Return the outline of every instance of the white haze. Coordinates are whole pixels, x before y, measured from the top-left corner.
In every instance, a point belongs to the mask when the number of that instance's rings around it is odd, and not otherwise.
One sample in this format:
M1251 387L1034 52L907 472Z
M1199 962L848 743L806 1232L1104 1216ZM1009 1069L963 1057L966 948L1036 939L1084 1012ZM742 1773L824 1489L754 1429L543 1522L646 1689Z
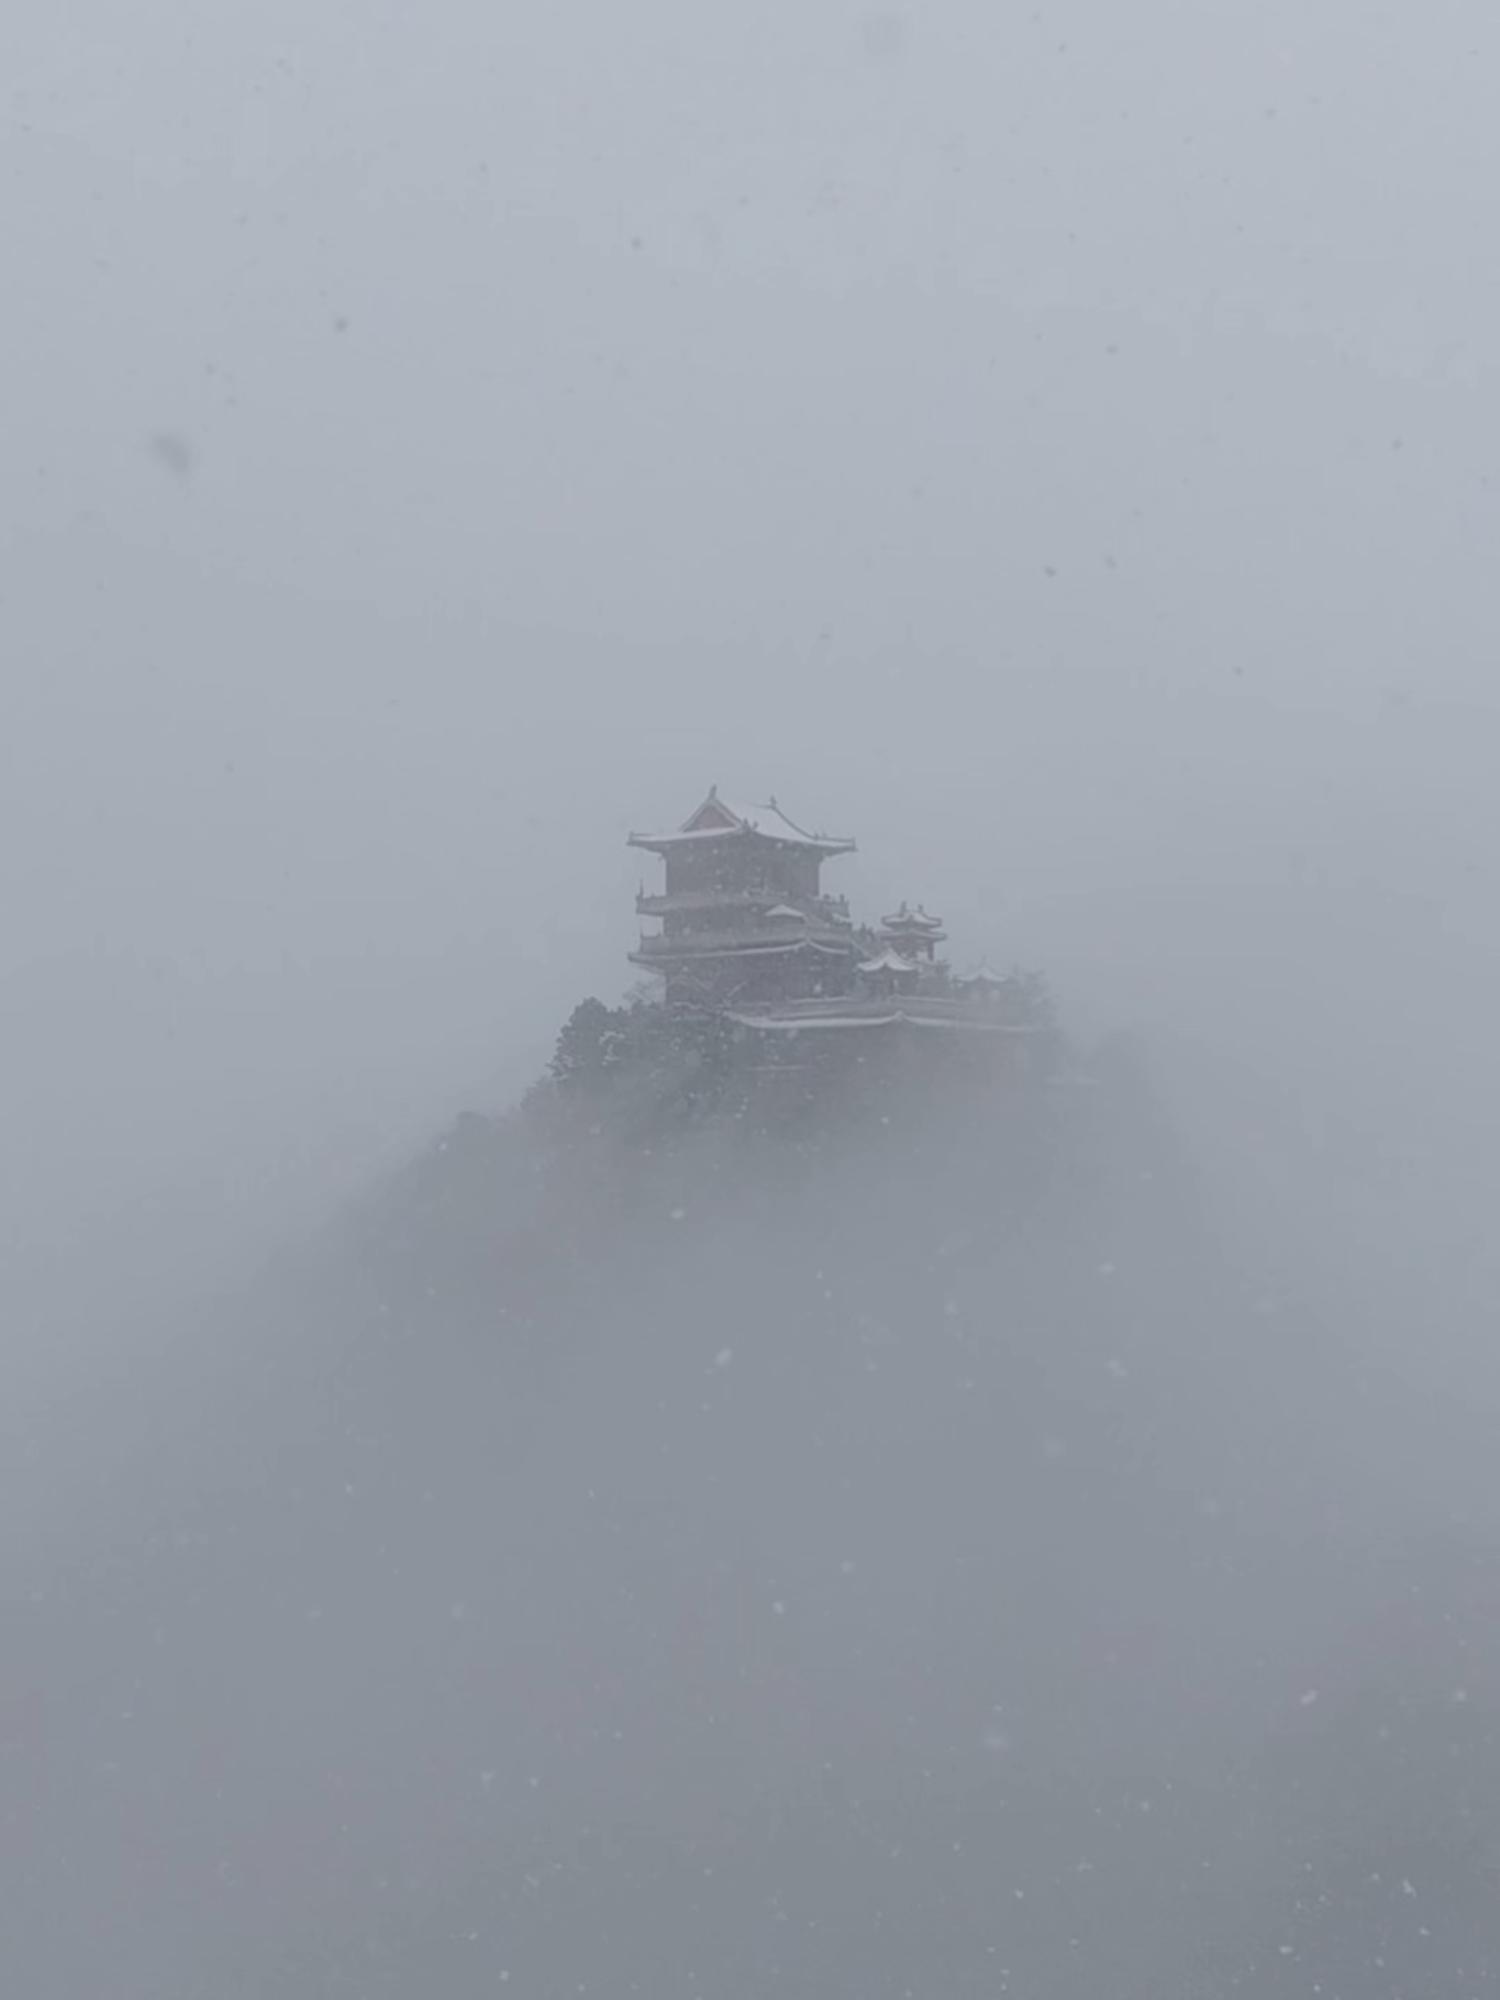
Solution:
M0 27L0 238L6 245L0 600L6 727L0 739L0 1380L14 1437L59 1390L128 1375L197 1300L410 1155L462 1110L514 1101L578 997L624 990L639 864L625 832L684 814L712 780L859 837L837 883L865 910L916 897L944 911L958 956L1044 965L1082 1042L1143 1028L1227 1231L1304 1284L1348 1284L1344 1339L1429 1407L1494 1409L1494 1129L1500 1114L1495 520L1500 294L1491 246L1500 22L1477 0L1403 11L1286 0L883 7L777 0L755 7L390 5L13 3ZM1403 1477L1452 1499L1430 1439ZM584 1457L605 1391L595 1382L569 1448Z
M1103 2L1002 13L775 5L735 21L661 5L535 17L480 8L227 7L194 24L173 7L11 10L0 173L11 305L4 377L6 1183L17 1260L77 1257L80 1228L157 1269L183 1235L224 1247L329 1195L461 1103L523 1083L572 993L618 983L631 880L620 835L708 781L767 787L864 838L859 888L940 898L976 951L1046 950L1088 1020L1174 1013L1268 1061L1341 1056L1344 1020L1415 976L1483 1034L1489 964L1472 937L1491 890L1492 421L1484 378L1496 331L1482 201L1500 149L1488 116L1492 20L1475 4L1404 23L1351 8L1153 6L1125 25Z

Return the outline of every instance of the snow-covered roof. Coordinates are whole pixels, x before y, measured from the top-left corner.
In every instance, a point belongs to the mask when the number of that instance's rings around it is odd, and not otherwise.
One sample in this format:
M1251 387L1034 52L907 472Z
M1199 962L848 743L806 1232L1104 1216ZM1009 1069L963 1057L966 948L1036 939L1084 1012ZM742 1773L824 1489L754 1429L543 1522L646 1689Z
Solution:
M935 933L941 929L942 920L927 913L920 905L912 909L903 903L899 911L881 918L882 927L889 931L912 930Z
M739 1026L765 1033L793 1035L817 1030L866 1029L899 1026L923 1029L998 1035L1019 1039L1034 1038L1038 1031L1030 1026L1001 1021L955 1003L910 996L894 1000L876 1001L845 1000L792 1002L773 1009L730 1009L726 1018Z
M794 919L805 922L806 918L804 913L785 903L781 903L768 910L765 914L768 919Z
M690 934L688 939L642 938L639 950L628 955L634 963L668 966L676 962L735 959L766 955L794 956L811 951L848 961L848 946L814 934L790 935L765 940L752 934L743 938L694 939Z
M877 956L859 964L858 970L863 973L886 971L911 974L918 970L913 962L889 947Z
M720 796L715 786L676 832L656 835L630 834L628 844L659 852L683 844L754 834L764 838L832 854L853 851L856 843L851 839L812 832L798 825L772 800L764 804L735 804Z

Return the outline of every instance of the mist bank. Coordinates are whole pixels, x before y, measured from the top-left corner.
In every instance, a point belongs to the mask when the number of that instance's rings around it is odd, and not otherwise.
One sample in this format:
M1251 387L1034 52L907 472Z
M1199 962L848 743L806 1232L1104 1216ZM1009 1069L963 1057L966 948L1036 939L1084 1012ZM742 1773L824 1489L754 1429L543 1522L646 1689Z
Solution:
M1482 692L1427 696L1401 651L1341 650L1312 674L1305 647L1226 648L1221 632L1122 631L1110 585L1093 626L1053 630L1064 608L1039 559L1024 581L1045 612L1035 629L926 641L905 623L878 638L818 617L778 635L722 617L691 633L624 634L578 604L568 617L427 591L362 563L362 591L275 576L232 551L147 529L131 513L18 533L6 604L27 641L13 660L18 725L0 751L7 923L0 945L0 1280L30 1377L45 1380L57 1293L82 1339L145 1328L191 1254L203 1282L330 1208L457 1113L517 1096L546 1055L554 1025L581 991L612 1001L623 982L636 868L624 832L695 773L773 785L865 838L846 885L870 909L929 893L976 954L1048 965L1086 1039L1124 1023L1190 1035L1396 1149L1456 1159L1460 1192L1488 1175L1482 1135L1499 1110L1489 1030L1500 982L1488 913L1497 883L1488 806L1497 724ZM570 784L548 760L496 767L497 687L524 688L525 737L587 775ZM745 693L727 746L722 714L697 698L706 668ZM786 730L814 686L858 691L810 716L806 731ZM175 520L209 500L151 486ZM995 692L978 728L955 728L981 685Z
M1411 1392L1367 1352L1399 1301L1344 1287L1282 1213L1189 1144L1162 1076L1175 1054L1122 1043L1045 1087L891 1089L823 1103L789 1130L710 1115L647 1130L598 1103L469 1119L262 1279L124 1402L75 1411L74 1458L90 1425L117 1447L67 1526L18 1558L12 1765L13 1966L27 1986L250 1994L555 1991L969 1993L1301 1992L1294 1979L1354 1980L1381 1954L1456 1998L1494 1940L1478 1798L1493 1749L1488 1572L1497 1524L1484 1413ZM1234 1075L1199 1064L1194 1101L1244 1130ZM80 1873L91 1882L88 1925L73 1922Z

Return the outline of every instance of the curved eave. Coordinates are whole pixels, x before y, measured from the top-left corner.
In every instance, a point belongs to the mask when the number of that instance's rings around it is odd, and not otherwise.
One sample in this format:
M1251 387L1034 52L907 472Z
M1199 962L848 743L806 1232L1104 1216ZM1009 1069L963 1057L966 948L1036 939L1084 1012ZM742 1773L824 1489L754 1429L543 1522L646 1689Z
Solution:
M970 1018L926 1015L897 1006L876 1012L794 1016L731 1011L726 1016L734 1024L762 1033L793 1035L809 1032L908 1027L1008 1036L1014 1038L1032 1038L1043 1032L1031 1027Z
M741 840L759 840L771 845L820 854L826 858L857 851L857 843L852 839L838 839L830 837L802 837L768 832L756 827L714 828L657 835L629 833L626 845L666 856L673 850L714 842Z
M719 961L764 956L794 956L808 951L835 958L846 959L851 955L851 947L844 943L805 936L790 936L779 940L759 940L743 944L725 944L700 948L680 947L674 943L667 949L639 949L629 954L630 962L658 968L690 962Z

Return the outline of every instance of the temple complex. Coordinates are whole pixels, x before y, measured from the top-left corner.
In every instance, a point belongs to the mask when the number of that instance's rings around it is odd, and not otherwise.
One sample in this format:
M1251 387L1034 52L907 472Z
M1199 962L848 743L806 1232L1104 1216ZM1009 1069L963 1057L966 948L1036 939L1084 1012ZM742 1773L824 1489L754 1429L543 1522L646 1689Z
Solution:
M782 1037L807 1031L920 1027L1016 1036L1039 1029L1034 995L1023 978L982 968L957 978L936 948L947 940L941 919L906 903L873 926L856 923L845 899L823 893L822 864L855 850L854 840L806 830L772 801L764 805L733 805L714 789L674 832L630 835L628 844L660 856L666 865L662 890L640 888L636 912L661 927L641 936L631 962L663 977L666 1006L717 1012L744 1033Z

